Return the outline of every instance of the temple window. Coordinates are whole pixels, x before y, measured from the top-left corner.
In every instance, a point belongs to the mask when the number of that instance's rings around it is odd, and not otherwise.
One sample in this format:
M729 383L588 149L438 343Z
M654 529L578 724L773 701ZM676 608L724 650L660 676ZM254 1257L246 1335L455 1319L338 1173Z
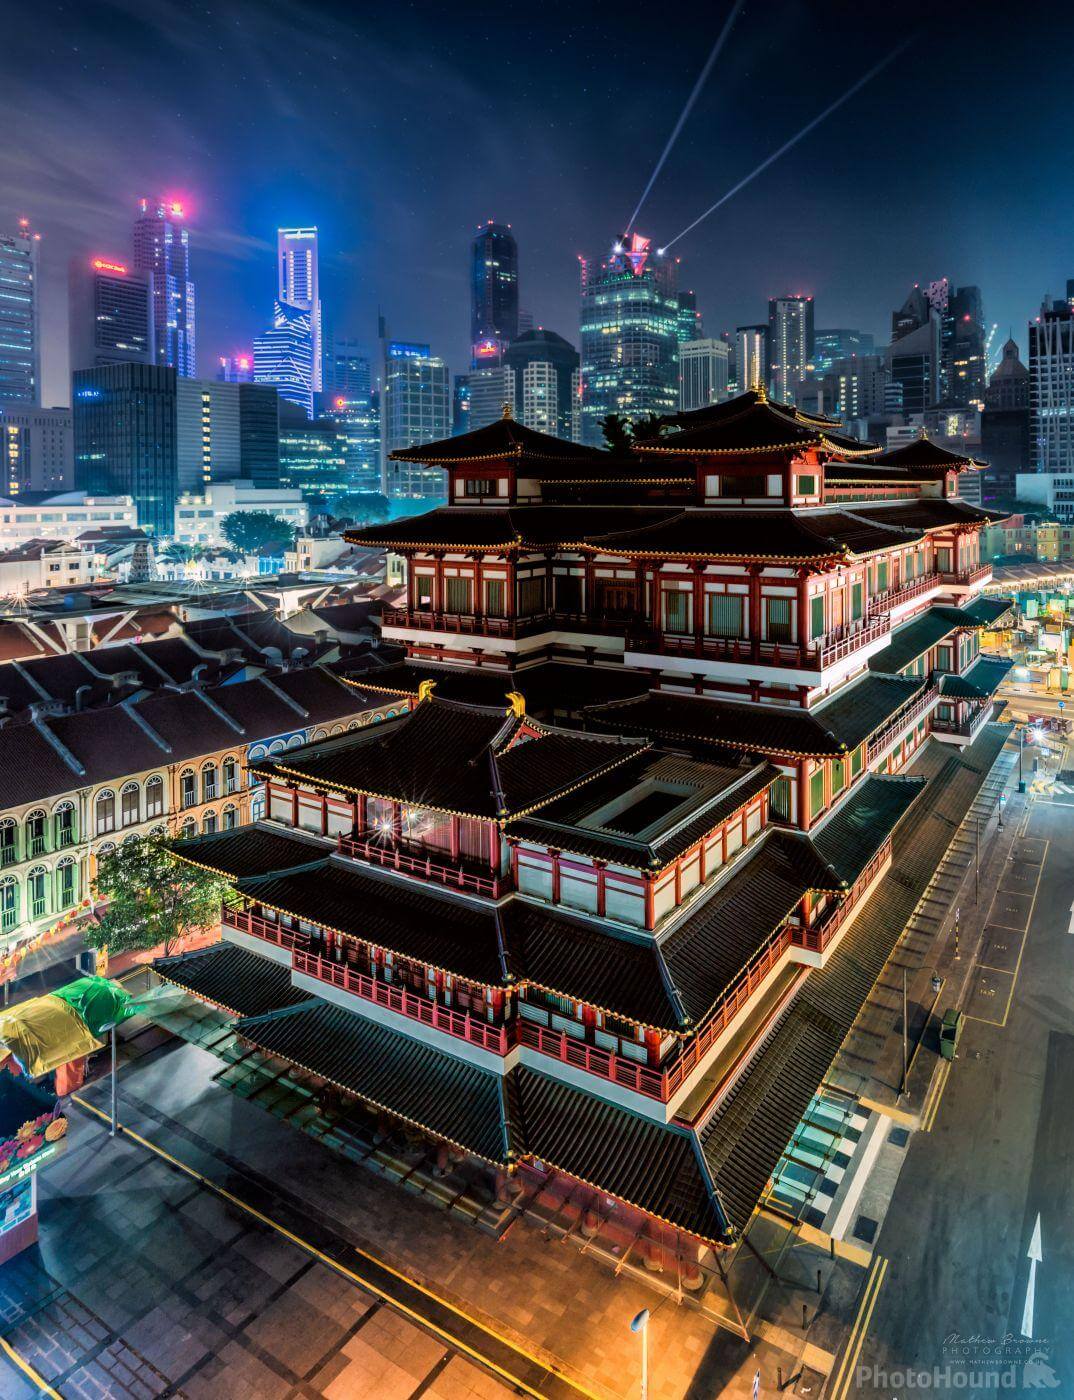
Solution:
M744 637L744 599L741 595L710 593L707 596L706 621L706 631L709 636L731 639L738 639Z
M664 628L668 632L682 634L692 630L692 594L684 590L663 590Z
M766 639L777 642L790 642L792 638L792 600L788 598L766 598L765 602L766 614Z
M473 610L473 587L471 577L455 577L445 578L445 611L449 613L464 614L471 614Z
M471 497L481 497L495 494L496 488L496 482L489 478L466 478L464 482L464 495Z

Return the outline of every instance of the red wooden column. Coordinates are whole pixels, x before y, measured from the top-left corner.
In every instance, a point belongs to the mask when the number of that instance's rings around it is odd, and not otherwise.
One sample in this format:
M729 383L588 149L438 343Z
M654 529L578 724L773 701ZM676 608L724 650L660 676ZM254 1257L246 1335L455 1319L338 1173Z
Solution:
M758 647L762 637L761 606L761 591L760 568L755 564L750 564L748 568L749 584L749 630L752 650Z
M693 569L693 630L695 641L699 650L703 644L705 615L705 597L704 590L705 564L694 564Z
M292 799L292 825L297 828L299 825L299 795L297 786L292 785L291 789Z
M808 804L809 797L808 790L808 760L803 759L799 761L797 775L798 799L798 824L801 830L808 830L810 820Z
M797 641L800 651L805 651L810 645L810 620L808 594L808 587L809 575L807 570L801 568L798 572L797 616L797 625L796 629Z
M450 819L450 849L452 862L458 860L460 851L460 837L459 818L453 815Z
M327 796L327 792L322 792L320 796L321 816L321 832L322 836L327 836L328 832L328 817Z

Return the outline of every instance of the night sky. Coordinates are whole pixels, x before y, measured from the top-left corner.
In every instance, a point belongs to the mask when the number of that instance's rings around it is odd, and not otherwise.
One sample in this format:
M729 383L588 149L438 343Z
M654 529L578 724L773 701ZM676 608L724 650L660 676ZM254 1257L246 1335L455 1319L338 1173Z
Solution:
M520 245L522 306L577 344L577 253L601 253L626 222L728 12L728 4L481 3L171 3L167 0L66 4L38 0L5 9L0 160L0 226L27 214L43 237L45 403L67 403L66 266L73 252L127 258L137 198L157 192L184 197L191 212L201 374L214 374L217 355L248 347L272 310L276 224L315 223L321 231L323 302L330 327L373 344L378 304L397 338L428 340L459 371L468 357L468 237L485 218L512 223ZM1045 291L1059 296L1074 271L1074 108L1070 102L1074 13L1066 4L748 0L637 225L664 243L904 39L911 46L848 104L680 244L680 285L695 288L709 333L765 318L769 294L812 291L818 326L858 326L883 336L912 282L942 276L983 287L986 317L1020 340Z

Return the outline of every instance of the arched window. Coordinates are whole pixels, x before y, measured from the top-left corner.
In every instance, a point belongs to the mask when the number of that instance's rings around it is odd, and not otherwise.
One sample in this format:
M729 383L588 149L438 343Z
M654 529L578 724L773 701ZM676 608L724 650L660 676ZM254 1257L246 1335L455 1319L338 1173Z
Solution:
M126 827L137 824L140 819L140 787L137 781L130 781L124 785L121 791L121 826Z
M150 835L154 837L162 837L166 835L166 826L157 824L153 826L150 831Z
M148 779L145 785L145 801L146 805L145 814L147 819L164 814L164 779L159 775L154 775Z
M273 755L278 754L284 751L285 745L283 739L276 739L271 742L268 749L269 755Z
M203 834L214 834L217 830L218 823L216 812L209 810L204 813L202 823L202 830Z
M18 827L14 818L9 817L0 820L0 868L12 865L19 860Z
M238 762L234 757L228 756L223 763L223 778L225 795L233 794L239 791L241 783L241 776Z
M223 830L234 830L238 824L237 818L238 816L237 810L234 804L228 804L223 808L222 819L222 826Z
M115 852L116 848L116 843L108 841L101 844L98 848L96 853L98 860L105 858Z
M42 856L46 851L46 813L39 809L30 813L26 819L26 857Z
M38 866L31 869L27 876L26 882L27 896L29 907L29 917L35 920L43 918L48 911L47 888L47 872L44 866Z
M55 873L55 906L57 912L69 910L78 900L78 868L73 857L66 857L58 863Z
M202 767L201 773L202 791L202 802L213 801L218 795L218 774L216 764L211 762L206 762Z
M305 741L304 735L297 734L291 736L287 741L286 747L289 749L302 746Z
M97 835L113 831L115 827L115 793L110 790L104 790L97 794L95 805L95 831Z
M53 810L53 822L55 849L62 849L74 845L76 840L74 803L70 801L63 801Z
M182 772L180 779L180 804L183 809L196 805L197 800L196 775L193 769L187 769Z
M183 839L188 839L197 835L197 822L192 818L187 818L183 823L180 830L180 834Z
M265 815L265 799L264 790L260 789L253 796L251 800L251 821L256 822L264 819Z
M10 876L0 881L0 932L7 933L13 931L19 920L19 887L14 877Z

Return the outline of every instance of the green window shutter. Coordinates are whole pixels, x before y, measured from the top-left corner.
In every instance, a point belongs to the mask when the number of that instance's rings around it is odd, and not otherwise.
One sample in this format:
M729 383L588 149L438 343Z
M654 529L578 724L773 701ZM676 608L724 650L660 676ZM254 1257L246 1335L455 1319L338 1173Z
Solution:
M711 636L723 638L742 638L743 632L744 598L740 595L710 593L707 597L707 633Z
M791 641L791 600L787 598L770 598L766 600L767 612L767 638L772 641L787 642Z
M852 620L858 620L862 617L863 611L863 585L860 583L853 583L851 591L851 616Z
M824 595L816 595L810 599L810 634L812 639L816 639L822 636L824 632Z
M822 767L818 769L810 778L810 815L815 816L824 808L824 776Z
M679 591L664 591L664 629L669 632L682 634L692 630L690 623L690 617L692 594Z

